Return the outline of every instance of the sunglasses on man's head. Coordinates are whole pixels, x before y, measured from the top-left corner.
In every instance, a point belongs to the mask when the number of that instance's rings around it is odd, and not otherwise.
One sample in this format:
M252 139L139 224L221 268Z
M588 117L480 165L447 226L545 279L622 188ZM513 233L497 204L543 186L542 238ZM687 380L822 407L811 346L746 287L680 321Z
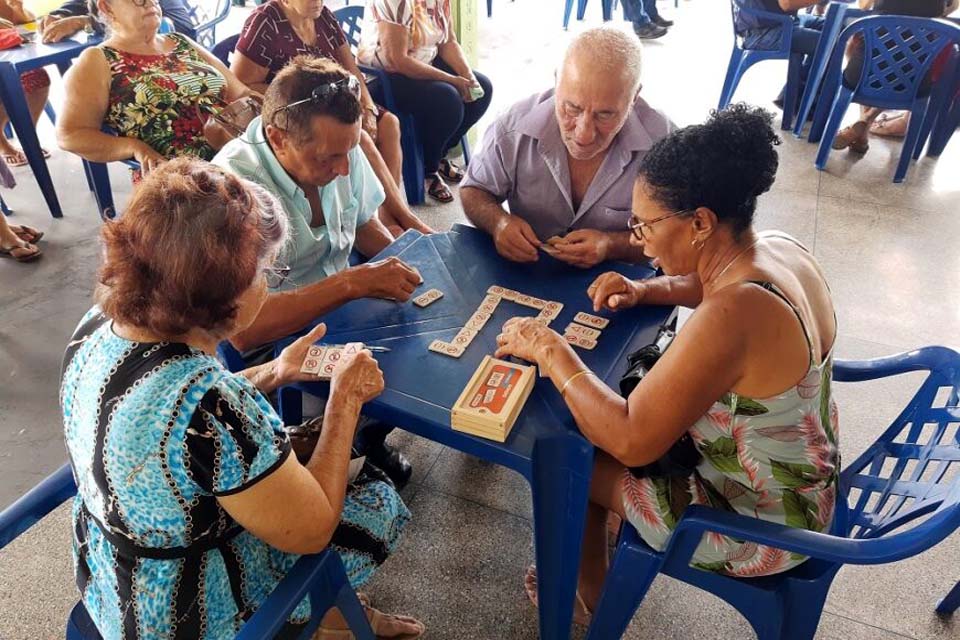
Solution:
M336 95L344 91L348 92L359 100L361 94L360 89L360 82L356 76L349 75L339 80L325 83L315 86L308 97L291 103L282 107L275 112L274 119L281 113L298 106L309 103L314 104L320 104L326 102Z

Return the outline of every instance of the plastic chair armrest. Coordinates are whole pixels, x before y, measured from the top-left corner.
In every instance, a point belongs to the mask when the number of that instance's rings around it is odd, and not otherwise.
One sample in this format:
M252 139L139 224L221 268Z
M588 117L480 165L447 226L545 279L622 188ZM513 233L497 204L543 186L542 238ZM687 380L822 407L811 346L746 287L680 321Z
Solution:
M65 464L34 487L15 502L0 513L0 550L76 493L76 486L69 463Z
M235 640L258 640L275 637L292 613L309 592L315 580L323 577L323 564L328 560L329 549L318 554L306 555L301 557L254 614L242 627ZM312 615L316 616L318 612L312 611Z
M853 382L870 380L917 371L956 371L960 364L960 355L947 347L931 346L912 351L874 359L858 361L848 360L834 360L833 376L836 381Z
M357 65L362 73L368 74L374 76L379 84L383 96L384 106L390 111L396 113L397 110L392 91L392 87L387 72L382 69L365 65Z
M673 534L664 556L664 565L688 565L704 533L713 532L827 561L848 564L879 564L892 562L913 556L936 544L960 525L960 511L955 509L935 513L931 518L911 530L877 539L853 539L792 527L699 505L687 507L682 519Z

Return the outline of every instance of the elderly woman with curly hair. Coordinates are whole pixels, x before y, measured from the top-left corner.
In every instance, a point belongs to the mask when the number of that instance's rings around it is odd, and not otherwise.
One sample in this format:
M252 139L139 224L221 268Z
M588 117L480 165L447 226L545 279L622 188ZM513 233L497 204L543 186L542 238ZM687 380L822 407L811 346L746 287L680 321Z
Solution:
M635 282L615 273L602 274L587 290L595 310L620 310L641 304L682 305L695 310L659 361L625 399L594 376L561 336L532 319L509 320L498 338L498 356L514 355L535 363L554 381L584 435L598 448L581 562L578 621L585 623L598 600L607 569L606 519L610 510L626 520L652 548L663 550L688 504L701 504L787 525L823 531L831 525L838 474L837 413L830 393L832 352L837 330L831 295L815 258L795 240L781 233L756 233L752 225L757 198L772 186L778 164L770 113L738 105L712 116L706 123L679 130L655 145L644 159L633 193L633 241L665 271L663 276ZM793 554L716 535L702 541L693 559L696 567L742 578L783 572L805 560ZM687 466L656 464L669 451ZM526 580L529 593L535 595L536 575L531 569Z
M324 334L323 324L283 351L277 359L234 375L215 359L217 343L249 324L285 272L271 267L288 230L280 204L263 189L202 161L183 158L166 163L144 179L121 220L103 226L104 257L95 307L81 321L66 351L60 394L67 447L78 489L73 511L76 579L86 611L104 640L140 638L147 628L157 637L233 638L302 554L316 553L331 545L342 557L353 586L360 587L395 548L410 514L387 477L369 464L348 477L352 442L361 406L383 390L383 375L367 350L343 359L335 371L318 441L301 464L280 419L264 396L277 387L301 379L300 366L310 345ZM417 638L424 628L418 621L367 609L378 637ZM326 614L319 638L346 636L345 623L336 611ZM294 613L280 637L294 637L310 615L306 600Z

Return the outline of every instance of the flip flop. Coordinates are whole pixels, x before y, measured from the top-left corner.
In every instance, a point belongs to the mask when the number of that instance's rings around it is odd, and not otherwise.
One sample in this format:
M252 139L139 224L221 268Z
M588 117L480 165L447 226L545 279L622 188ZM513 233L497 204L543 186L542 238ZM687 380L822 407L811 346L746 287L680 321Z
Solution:
M439 173L433 174L427 193L430 197L444 204L453 202L454 196L439 174Z
M44 232L35 229L26 225L21 224L19 225L10 225L11 231L21 239L29 243L35 243L44 237Z
M416 640L422 637L425 631L425 627L420 621L408 616L386 614L364 603L364 607L373 632L378 640ZM381 635L380 628L385 622L392 619L415 625L419 628L419 632L387 636ZM313 636L313 640L353 640L354 636L349 629L334 629L321 626ZM366 597L360 595L362 602Z
M862 140L856 128L858 124L866 127L865 123L858 122L853 125L847 127L839 132L832 142L832 149L837 150L849 149L854 152L860 154L865 154L869 148L869 142Z
M465 173L459 166L446 159L440 161L439 172L442 177L451 182L458 183L465 177Z
M0 257L9 258L13 259L21 263L31 262L41 257L42 253L38 247L26 242L24 246L4 247L0 247Z
M575 595L575 599L573 615L573 623L589 628L592 618L592 613L586 605L578 590ZM537 577L536 565L530 565L525 576L524 583L524 588L527 595L533 605L538 608Z
M3 159L9 167L18 167L27 166L29 162L25 154L22 150L15 150L15 153L7 153L3 155ZM44 159L49 159L51 156L47 150L41 148L42 155Z
M869 130L871 134L877 135L882 137L899 138L905 137L909 121L907 112L904 112L891 116L883 114L871 125ZM892 128L898 126L903 126L902 130Z

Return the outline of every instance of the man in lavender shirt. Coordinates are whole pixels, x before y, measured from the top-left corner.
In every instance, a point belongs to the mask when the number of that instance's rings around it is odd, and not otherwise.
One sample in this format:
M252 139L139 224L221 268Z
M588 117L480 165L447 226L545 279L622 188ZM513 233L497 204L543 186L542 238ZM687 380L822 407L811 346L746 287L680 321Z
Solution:
M460 192L465 212L470 222L491 234L500 255L517 262L536 262L540 247L568 264L586 268L607 260L641 261L643 253L630 245L627 224L631 214L632 188L645 152L675 128L671 121L640 98L641 45L634 35L608 28L595 28L578 35L566 51L555 88L516 103L487 130L482 150L472 159Z

